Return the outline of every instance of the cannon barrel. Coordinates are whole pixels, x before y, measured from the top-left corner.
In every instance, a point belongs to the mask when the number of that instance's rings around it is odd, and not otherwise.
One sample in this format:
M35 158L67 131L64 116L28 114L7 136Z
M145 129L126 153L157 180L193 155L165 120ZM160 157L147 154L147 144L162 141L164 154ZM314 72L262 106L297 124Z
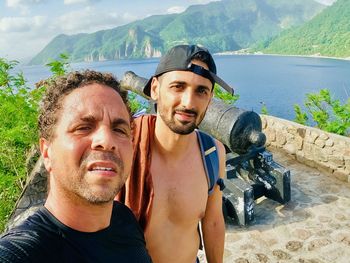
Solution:
M223 102L214 98L209 106L206 114L202 122L199 127L202 130L208 133L226 145L232 151L238 153L246 153L250 146L254 146L259 147L264 145L266 141L266 137L264 133L262 133L262 126L260 116L256 113L252 111L248 111L226 104ZM131 71L127 71L122 79L121 84L124 89L132 91L142 96L147 99L151 99L143 93L143 87L148 80L137 75Z
M260 116L256 113L252 111L248 111L226 104L219 100L213 99L202 122L199 127L202 130L210 134L230 148L234 152L242 154L247 152L247 151L252 145L258 147L263 146L266 141L266 137L264 133L262 133L262 125Z

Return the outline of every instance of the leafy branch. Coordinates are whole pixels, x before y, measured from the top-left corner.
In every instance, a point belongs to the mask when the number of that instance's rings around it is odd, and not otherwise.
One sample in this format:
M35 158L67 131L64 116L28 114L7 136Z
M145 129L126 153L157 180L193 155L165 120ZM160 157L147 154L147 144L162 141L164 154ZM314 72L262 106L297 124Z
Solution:
M350 135L350 98L343 104L338 100L332 98L329 89L323 89L318 93L310 93L306 95L306 100L304 103L307 112L303 112L300 106L296 104L294 106L294 110L296 114L295 121L306 126L310 120L309 116L311 116L317 127L323 130L341 135Z
M222 89L219 85L215 84L214 89L214 97L215 97L223 101L224 103L229 104L233 104L239 99L239 95L237 94L233 95L229 93Z

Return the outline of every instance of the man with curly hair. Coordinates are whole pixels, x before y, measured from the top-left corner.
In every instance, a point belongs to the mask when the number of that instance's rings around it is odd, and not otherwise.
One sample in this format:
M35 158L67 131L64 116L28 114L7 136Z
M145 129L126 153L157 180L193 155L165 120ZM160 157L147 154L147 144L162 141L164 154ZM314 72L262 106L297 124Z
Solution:
M104 74L92 71L73 72L47 83L47 89L41 105L39 117L40 149L45 166L49 174L49 186L48 196L44 206L18 226L2 236L0 240L0 262L151 262L145 244L143 233L131 211L124 205L113 200L125 182L130 172L133 152L131 135L132 125L130 113L127 103L127 94L121 91L119 83L111 74Z

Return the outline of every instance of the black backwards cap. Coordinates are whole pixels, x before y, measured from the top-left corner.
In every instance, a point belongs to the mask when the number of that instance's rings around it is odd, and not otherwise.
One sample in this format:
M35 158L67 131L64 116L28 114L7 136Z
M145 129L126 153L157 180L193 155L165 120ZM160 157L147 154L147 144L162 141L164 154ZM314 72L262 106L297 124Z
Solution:
M153 77L157 77L167 72L174 71L190 71L194 73L204 77L210 80L213 84L216 83L219 85L232 95L235 91L224 81L216 75L216 66L212 56L206 48L201 47L194 45L177 45L169 50L165 55L161 58L155 73L148 81L143 90L145 95L150 96L150 90L152 79ZM190 63L194 59L193 57L199 53L206 53L209 59L210 60L205 62L207 65L209 70L206 69L198 65Z

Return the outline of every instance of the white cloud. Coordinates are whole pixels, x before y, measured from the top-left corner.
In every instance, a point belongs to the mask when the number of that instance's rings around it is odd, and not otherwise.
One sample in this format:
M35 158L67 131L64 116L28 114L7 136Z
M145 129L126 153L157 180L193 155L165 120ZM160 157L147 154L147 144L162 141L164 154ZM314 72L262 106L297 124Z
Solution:
M11 34L6 34L3 38L0 31L0 57L4 57L11 60L15 59L20 61L27 60L35 55L42 50L42 49L53 37L41 36L26 36L28 35L23 33Z
M65 14L59 17L55 23L55 27L59 28L60 31L71 34L85 32L91 32L99 30L104 29L115 27L129 22L137 18L127 13L120 15L116 13L107 13L101 10L97 10L92 7L86 7L86 8L68 13Z
M20 13L23 15L29 14L30 6L38 4L47 1L45 0L6 0L6 6L15 9L19 9Z
M195 2L199 4L206 4L210 2L215 2L212 0L196 0ZM221 0L217 0L219 1Z
M187 8L188 6L184 7L186 6L173 6L169 8L166 11L167 14L178 13L184 12ZM201 4L206 4L210 2L213 2L213 0L196 0L190 5Z
M82 4L87 4L95 2L98 2L98 0L92 1L94 0L64 0L64 5Z
M314 0L322 4L327 5L331 5L337 0Z
M6 4L8 7L12 7L14 8L22 6L28 6L30 5L39 3L45 1L43 0L6 0Z
M89 0L65 0L62 2L66 5L82 4L89 3Z
M83 33L81 32L89 33L122 25L135 20L137 18L132 14L126 12L122 14L114 13L109 13L104 10L98 10L94 7L87 7L76 11L70 12L51 20L51 17L39 16L0 17L0 57L8 57L6 58L21 60L35 55L41 50L56 36L61 33L70 34Z
M35 16L33 17L5 17L0 19L0 31L5 32L11 33L18 32L24 32L33 31L43 28L47 20L48 19L44 16Z
M167 9L167 11L168 14L176 13L180 13L184 11L185 11L186 8L182 6L174 6Z
M51 40L53 36L50 31L51 29L47 26L48 22L48 18L44 16L34 16L32 17L5 17L0 19L0 57L7 57L11 59L15 59L20 60L24 58L32 56L36 54Z

